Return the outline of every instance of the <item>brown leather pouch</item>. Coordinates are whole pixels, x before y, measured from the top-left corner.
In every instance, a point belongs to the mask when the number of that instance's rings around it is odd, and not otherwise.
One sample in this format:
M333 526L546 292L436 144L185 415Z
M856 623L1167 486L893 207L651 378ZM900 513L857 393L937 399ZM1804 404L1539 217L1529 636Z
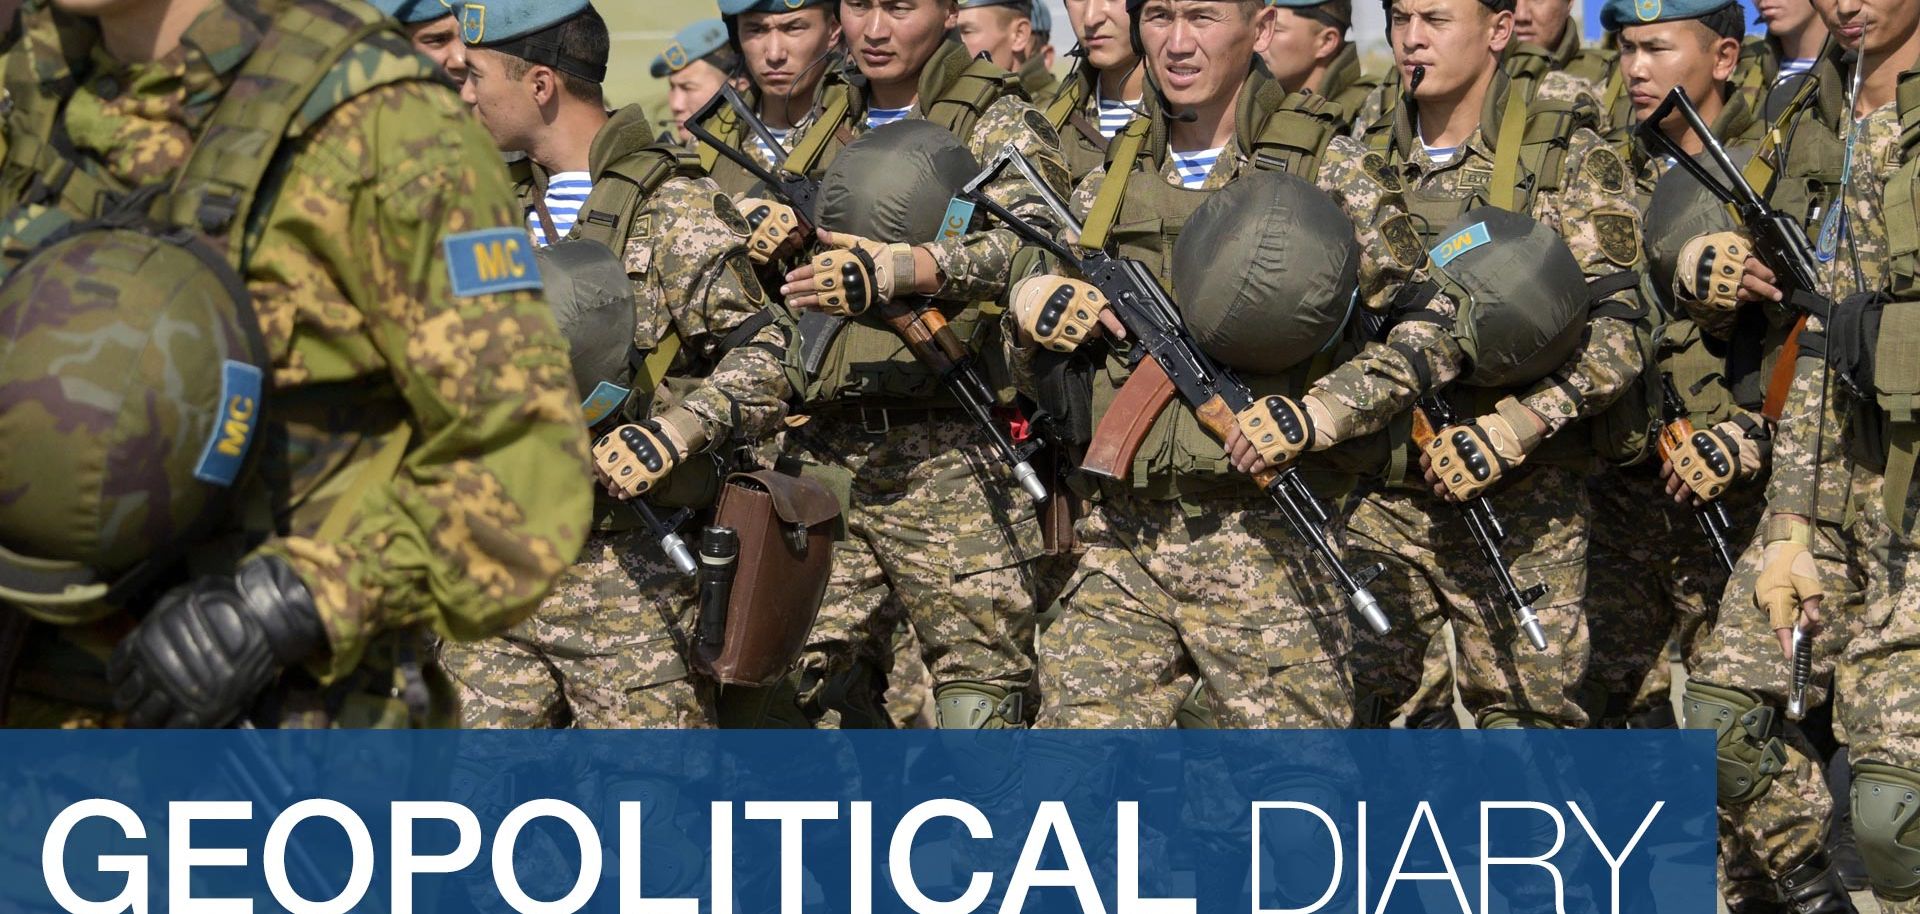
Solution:
M769 470L729 475L720 497L713 525L735 529L739 542L739 556L720 645L701 644L695 651L695 664L704 675L726 685L768 686L780 679L801 653L824 595L831 571L831 545L841 505L828 489L816 481Z
M1066 485L1065 461L1060 457L1058 448L1050 448L1046 450L1050 473L1045 477L1049 483L1050 497L1041 511L1043 546L1046 555L1055 556L1074 554L1078 545L1074 528L1075 519L1082 513L1078 496Z

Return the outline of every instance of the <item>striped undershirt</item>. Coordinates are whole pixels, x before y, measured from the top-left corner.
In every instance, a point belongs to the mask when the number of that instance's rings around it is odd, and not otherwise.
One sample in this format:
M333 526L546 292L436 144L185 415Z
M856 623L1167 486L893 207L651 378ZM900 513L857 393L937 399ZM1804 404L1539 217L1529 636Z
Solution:
M1182 186L1189 189L1198 189L1203 185L1220 157L1224 147L1187 152L1172 151L1171 155Z
M1136 108L1141 102L1137 99L1130 103L1116 100L1110 100L1100 97L1096 88L1096 127L1106 139L1111 139L1119 133L1135 115Z
M592 184L588 171L556 173L550 177L545 202L556 231L563 237L569 232L577 220L581 208L591 190ZM547 239L538 211L527 213L528 225L536 245L546 246L560 239Z
M766 161L773 161L775 157L773 151L760 136L757 132L751 134L756 147ZM783 153L787 151L785 148L792 131L769 128L769 133L781 144Z
M899 108L875 108L868 108L866 120L868 129L873 129L905 119L911 112L911 107Z
M1781 61L1777 77L1775 81L1776 85L1792 77L1809 72L1816 62L1816 58L1794 58Z

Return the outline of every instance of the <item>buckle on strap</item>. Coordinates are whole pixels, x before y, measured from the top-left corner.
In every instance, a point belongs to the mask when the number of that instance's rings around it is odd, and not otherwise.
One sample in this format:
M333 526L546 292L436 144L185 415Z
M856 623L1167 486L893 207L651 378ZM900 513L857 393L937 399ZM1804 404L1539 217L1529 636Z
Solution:
M861 406L859 410L861 428L868 434L880 435L889 433L892 429L890 410L883 408Z

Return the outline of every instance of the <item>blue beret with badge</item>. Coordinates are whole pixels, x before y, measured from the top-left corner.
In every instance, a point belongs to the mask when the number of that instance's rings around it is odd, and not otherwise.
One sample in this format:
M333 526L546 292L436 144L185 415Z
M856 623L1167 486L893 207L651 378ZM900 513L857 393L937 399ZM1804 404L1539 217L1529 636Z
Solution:
M684 69L696 61L729 46L729 37L726 25L720 19L705 19L688 26L677 33L667 48L653 60L650 71L653 78L661 78Z
M719 0L719 9L722 16L737 16L746 12L771 13L793 12L826 4L830 0Z
M454 15L454 8L445 0L370 0L373 6L388 16L395 19L404 25L416 25Z
M1606 0L1600 12L1600 19L1604 29L1612 33L1634 25L1694 19L1713 13L1733 4L1734 0Z
M462 2L457 5L462 38L469 46L486 48L550 67L563 73L597 84L605 80L607 61L583 59L561 44L557 31L559 27L581 16L599 16L588 0L485 0L481 2Z

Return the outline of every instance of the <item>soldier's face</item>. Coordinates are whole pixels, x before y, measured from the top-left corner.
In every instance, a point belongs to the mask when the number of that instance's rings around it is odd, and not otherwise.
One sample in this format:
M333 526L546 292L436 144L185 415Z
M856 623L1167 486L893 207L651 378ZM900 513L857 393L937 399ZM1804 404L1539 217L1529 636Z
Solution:
M1033 36L1030 20L1004 5L984 7L963 9L958 13L958 32L970 55L977 56L984 52L995 65L1008 70L1016 70L1033 51Z
M1491 11L1477 0L1397 0L1389 14L1389 33L1403 86L1412 86L1415 68L1424 69L1424 76L1413 93L1416 99L1433 100L1457 98L1498 65L1499 56L1512 38L1512 13Z
M1676 86L1685 88L1691 99L1706 100L1730 78L1738 59L1740 46L1738 41L1720 36L1698 22L1689 20L1632 26L1621 30L1619 38L1621 71L1626 80L1634 122L1643 122Z
M512 74L509 56L486 48L468 48L466 52L467 72L460 93L501 150L512 152L525 152L531 147L531 140L544 125L535 83L538 73L544 73L552 79L552 72L543 67L530 67L517 77Z
M1755 5L1760 17L1765 23L1769 32L1775 34L1797 34L1815 22L1816 13L1810 0L1759 0Z
M1916 27L1920 22L1920 0L1818 0L1813 4L1835 40L1850 50L1862 50L1871 57L1891 53L1914 40Z
M884 84L898 84L914 81L942 43L947 31L956 27L958 10L954 0L841 0L841 20L849 51L859 69L869 80Z
M1125 0L1064 0L1066 12L1081 46L1086 50L1088 61L1096 68L1107 71L1129 67L1137 62L1129 34L1129 23Z
M432 60L456 82L463 81L466 70L465 53L466 49L456 17L447 16L435 20L407 27L410 40L415 50Z
M1513 16L1514 35L1517 40L1551 48L1560 42L1570 21L1571 0L1516 0Z
M824 68L818 63L840 40L840 27L826 10L818 7L791 12L742 14L738 22L741 47L751 79L765 95L783 97L810 95Z
M687 135L680 126L695 112L711 100L726 82L726 73L704 60L697 60L668 77L668 104L670 115L681 138L686 139Z
M1274 77L1290 92L1303 88L1317 65L1332 58L1339 51L1343 36L1339 30L1288 8L1277 8L1274 12L1273 36L1263 57Z
M1264 53L1271 42L1274 9L1244 0L1147 0L1140 12L1140 32L1150 70L1158 86L1175 108L1191 109L1231 102L1247 77L1252 56Z

